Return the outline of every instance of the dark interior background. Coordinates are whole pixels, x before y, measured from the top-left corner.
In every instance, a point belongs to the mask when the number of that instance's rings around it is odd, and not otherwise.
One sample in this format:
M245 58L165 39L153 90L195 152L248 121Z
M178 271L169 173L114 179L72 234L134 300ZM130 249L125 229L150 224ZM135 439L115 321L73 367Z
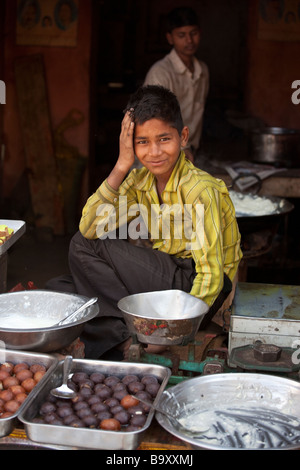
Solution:
M38 54L43 58L49 110L53 133L72 108L77 108L85 117L81 124L67 130L65 135L66 143L77 150L81 159L74 181L70 178L72 202L69 206L72 225L65 235L70 236L77 228L82 208L87 198L108 174L117 159L120 125L124 108L131 93L143 82L146 72L153 63L164 56L170 49L165 38L165 23L167 13L176 6L189 5L197 11L200 20L202 35L198 57L207 63L210 71L210 89L205 112L201 152L212 160L246 160L250 158L248 152L248 135L244 128L250 122L263 122L270 126L300 128L299 109L291 101L291 83L300 78L300 41L264 40L258 36L259 0L124 0L79 0L77 41L75 47L27 46L16 44L17 0L0 0L0 79L5 81L7 88L7 104L0 106L0 217L26 220L29 233L36 224L32 209L26 158L20 123L14 66L17 59ZM255 262L249 271L249 279L299 284L300 250L298 233L299 199L292 200L296 209L289 215L288 228L282 223L270 252ZM21 259L16 255L16 273Z
M118 0L114 1L104 0L95 0L93 18L91 92L92 118L91 151L95 156L91 160L92 189L96 188L101 177L106 175L117 157L118 151L118 139L123 110L131 92L141 85L150 66L170 51L165 35L165 25L167 12L174 7L183 5L181 1L160 1ZM243 111L245 87L248 0L213 0L183 2L195 9L199 16L202 34L198 57L208 64L210 72L210 89L205 114L203 134L203 145L211 140L221 140L231 138L233 132L238 133L237 129L233 130L226 120L225 112L229 109Z

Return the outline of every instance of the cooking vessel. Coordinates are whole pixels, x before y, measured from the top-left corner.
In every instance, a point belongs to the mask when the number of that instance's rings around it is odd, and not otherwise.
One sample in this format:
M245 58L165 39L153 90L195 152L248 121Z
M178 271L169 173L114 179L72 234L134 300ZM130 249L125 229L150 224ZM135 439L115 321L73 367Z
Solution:
M250 213L244 214L236 210L236 216L239 228L241 234L246 234L256 232L263 230L271 230L276 232L279 225L284 216L291 212L294 208L294 205L289 201L283 198L270 196L266 197L261 195L260 198L267 199L272 202L276 205L276 210L269 214L261 215L257 215L254 213ZM254 199L258 197L257 195L253 194L245 194L244 196L250 197ZM241 198L243 195L241 192Z
M52 352L67 346L75 340L81 333L84 327L85 323L93 318L98 314L99 310L98 304L94 304L83 310L73 322L60 326L54 325L79 307L89 299L75 294L62 293L44 290L32 290L2 294L0 296L0 342L3 342L6 348L14 350L24 350L44 352ZM16 322L14 328L4 328L4 319L8 317ZM45 327L32 327L31 324L41 325L45 320L53 322L53 326ZM27 318L29 327L18 326L18 322L23 325Z
M276 127L265 127L265 128L253 130L250 137L250 155L253 161L273 164L279 167L299 167L300 161L300 132L299 130Z
M130 333L136 335L138 340L143 343L161 345L183 345L193 340L198 330L204 315L209 311L209 306L203 301L187 293L180 290L170 290L156 291L136 294L125 297L118 302L118 307L122 311L128 329Z
M178 414L176 425L164 415L156 412L156 419L163 428L178 438L189 443L196 449L227 450L256 449L267 450L300 449L300 383L290 379L265 374L247 373L240 373L206 375L187 380L164 391L158 404L167 412ZM189 423L191 433L184 428L177 427L178 421L184 423ZM194 437L197 430L198 436Z

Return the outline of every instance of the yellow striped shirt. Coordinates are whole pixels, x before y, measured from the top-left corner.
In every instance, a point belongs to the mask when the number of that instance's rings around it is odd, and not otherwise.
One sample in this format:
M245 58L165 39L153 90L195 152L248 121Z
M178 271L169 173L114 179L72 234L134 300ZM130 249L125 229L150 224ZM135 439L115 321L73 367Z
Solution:
M195 167L182 152L175 166L171 176L161 196L162 204L160 203L156 189L155 176L145 168L133 169L117 191L113 190L105 180L97 190L88 200L83 210L79 228L85 238L94 239L107 236L107 230L114 234L115 227L119 228L119 237L124 238L137 232L138 216L142 217L147 233L153 244L153 248L181 258L193 258L195 264L196 276L190 293L211 306L223 287L223 272L233 281L242 255L240 247L240 235L233 205L224 182Z

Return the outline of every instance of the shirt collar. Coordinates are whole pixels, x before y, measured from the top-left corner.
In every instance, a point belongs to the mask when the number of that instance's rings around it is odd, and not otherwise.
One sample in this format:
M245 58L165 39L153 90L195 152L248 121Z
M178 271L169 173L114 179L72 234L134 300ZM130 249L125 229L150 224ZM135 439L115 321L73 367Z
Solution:
M190 70L189 70L180 58L174 48L173 48L169 54L169 56L173 64L175 71L179 74L183 74L187 71L191 74ZM193 60L194 66L194 77L197 78L202 74L202 68L200 63L194 56Z
M176 191L185 162L185 152L181 151L172 173L166 185L165 190L169 192L174 192ZM135 188L141 191L151 191L155 183L155 176L149 171L144 168L140 172L141 178L135 185Z

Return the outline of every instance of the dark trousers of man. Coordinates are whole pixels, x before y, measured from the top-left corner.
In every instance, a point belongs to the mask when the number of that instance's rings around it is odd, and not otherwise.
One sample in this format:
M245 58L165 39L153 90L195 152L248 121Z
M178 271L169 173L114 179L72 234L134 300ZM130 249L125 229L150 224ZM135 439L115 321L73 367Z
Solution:
M116 239L103 239L89 240L83 237L78 231L71 240L69 252L69 265L72 277L62 277L51 280L47 284L47 288L52 290L77 293L89 297L98 296L99 312L97 317L86 324L80 339L85 343L85 357L90 358L99 358L106 352L117 346L130 336L124 321L122 313L117 306L118 301L125 296L140 293L160 290L177 289L189 292L196 274L193 260L177 258L162 252L141 246L135 246L126 240ZM231 290L231 281L225 276L224 288L204 319L206 325L221 306Z

